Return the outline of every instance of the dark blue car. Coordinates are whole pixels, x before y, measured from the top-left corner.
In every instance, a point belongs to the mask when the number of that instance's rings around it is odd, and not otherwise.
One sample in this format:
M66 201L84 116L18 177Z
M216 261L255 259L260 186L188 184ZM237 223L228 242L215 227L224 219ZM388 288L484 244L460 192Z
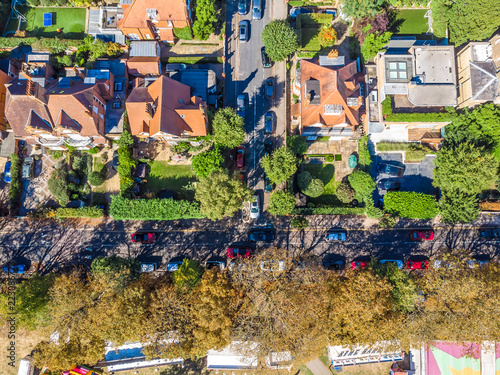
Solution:
M26 271L26 266L23 264L19 264L21 265L8 266L4 266L3 268L3 272L5 273L9 273L22 274Z
M7 183L11 183L11 161L7 161L5 165L4 176L4 181Z

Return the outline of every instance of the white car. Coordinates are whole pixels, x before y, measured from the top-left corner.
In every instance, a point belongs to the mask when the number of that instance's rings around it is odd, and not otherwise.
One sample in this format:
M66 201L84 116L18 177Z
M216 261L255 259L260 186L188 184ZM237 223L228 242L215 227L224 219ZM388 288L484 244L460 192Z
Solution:
M267 261L262 261L260 265L261 270L266 271L271 271L275 272L280 271L284 271L286 266L285 261L279 260L281 261L275 260L271 260Z
M254 195L252 200L250 203L250 217L251 219L255 219L259 218L260 214L260 202L259 197L258 195Z

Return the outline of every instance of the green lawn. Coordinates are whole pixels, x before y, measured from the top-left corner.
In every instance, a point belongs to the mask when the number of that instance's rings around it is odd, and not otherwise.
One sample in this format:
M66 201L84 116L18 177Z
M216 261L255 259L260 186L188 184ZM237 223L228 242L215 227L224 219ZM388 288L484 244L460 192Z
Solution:
M399 10L397 14L395 23L397 28L396 34L414 35L425 34L428 30L428 18L425 18L424 16L428 10L426 9L409 9L405 10Z
M301 14L297 15L297 20L296 24L298 29L298 34L300 39L301 49L307 51L319 51L321 47L318 40L318 34L321 27L330 25L333 19L333 16L328 14L319 14L312 13L308 14Z
M153 161L150 165L151 170L147 179L148 181L145 187L150 189L152 193L157 193L163 190L170 190L174 192L178 195L177 198L192 199L193 195L192 192L187 192L181 188L192 182L196 181L196 177L190 166L182 165L171 165L166 162L160 161Z
M312 198L308 197L308 201L315 204L336 205L342 205L342 204L335 195L336 189L340 183L340 181L335 181L335 171L334 164L304 164L304 170L308 171L315 177L321 179L324 184L325 188L323 195L316 198Z
M34 7L32 8L23 6L18 8L25 16L28 21L21 24L21 30L26 30L30 36L49 37L57 36L63 38L77 39L84 37L86 14L86 9L82 8L68 8L46 7ZM52 13L53 26L43 27L43 21L44 13ZM17 19L10 19L7 31L15 31L17 27ZM61 33L57 33L57 29L61 29Z

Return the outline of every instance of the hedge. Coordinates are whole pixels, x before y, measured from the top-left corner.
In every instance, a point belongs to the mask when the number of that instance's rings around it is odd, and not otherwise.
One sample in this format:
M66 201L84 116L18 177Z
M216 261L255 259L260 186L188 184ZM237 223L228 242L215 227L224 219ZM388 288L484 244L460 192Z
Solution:
M321 206L323 207L305 208L296 208L292 211L292 215L364 215L365 211L365 207L341 207Z
M412 144L408 142L380 142L376 144L377 151L381 152L392 151L406 151L409 147Z
M11 182L9 186L9 210L13 213L17 208L21 206L21 195L22 191L21 176L21 160L19 156L15 153L10 155L11 161Z
M381 102L383 115L386 122L450 122L454 120L457 116L454 108L450 107L447 112L441 113L393 113L392 108L392 97L387 95L385 99Z
M44 50L42 49L53 51L51 50L57 49L58 51L67 49L70 47L77 47L82 44L83 40L70 39L60 39L56 37L52 38L26 37L28 38L10 37L0 37L0 48L13 48L17 47L21 45L31 45L33 50Z
M55 210L54 216L57 218L99 218L104 216L104 213L103 209L96 207L83 207L79 208L59 208Z
M199 203L184 200L162 199L151 199L145 200L129 199L119 196L113 196L110 206L109 213L115 220L172 220L196 218L204 218L205 216L200 213Z
M436 199L433 195L429 195L415 192L388 192L384 197L384 205L386 212L393 213L401 217L416 219L430 219L435 217L438 213L438 205Z

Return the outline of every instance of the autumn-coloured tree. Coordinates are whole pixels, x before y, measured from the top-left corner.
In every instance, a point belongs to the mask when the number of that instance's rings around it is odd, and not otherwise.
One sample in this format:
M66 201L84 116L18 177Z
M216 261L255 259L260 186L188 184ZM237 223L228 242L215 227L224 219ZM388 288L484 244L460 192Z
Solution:
M332 46L334 45L337 39L337 34L334 28L332 27L329 27L321 29L318 35L318 39L321 46L325 47Z

